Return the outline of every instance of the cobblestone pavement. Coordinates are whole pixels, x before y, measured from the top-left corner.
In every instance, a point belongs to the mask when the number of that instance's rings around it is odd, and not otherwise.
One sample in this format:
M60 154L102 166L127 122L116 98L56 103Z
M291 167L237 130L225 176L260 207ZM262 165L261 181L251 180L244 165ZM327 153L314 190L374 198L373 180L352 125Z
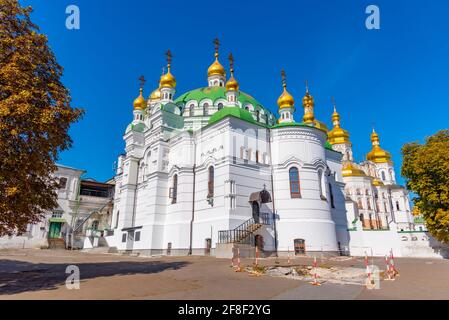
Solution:
M244 272L233 272L230 260L199 256L181 257L132 257L128 256L52 250L23 250L0 250L0 299L449 299L449 261L430 259L396 259L396 265L401 275L393 282L382 281L379 290L368 290L360 286L325 283L319 287L312 286L308 282L285 278L264 275L259 277L252 276ZM318 258L318 265L325 267L332 266L364 268L363 258L334 259ZM67 277L66 270L67 265L76 265L80 271L80 290L68 290L65 285ZM259 261L261 266L287 266L287 259L266 258ZM292 265L312 265L312 258L292 258ZM372 262L381 269L385 268L382 258L375 258ZM242 259L242 265L251 265L253 260Z

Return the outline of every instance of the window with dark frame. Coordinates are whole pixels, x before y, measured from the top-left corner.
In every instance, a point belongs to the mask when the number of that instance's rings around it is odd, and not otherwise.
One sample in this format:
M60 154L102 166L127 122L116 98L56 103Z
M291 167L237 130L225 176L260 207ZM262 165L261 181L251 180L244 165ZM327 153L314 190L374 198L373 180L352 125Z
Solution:
M172 194L172 204L175 204L177 201L177 193L178 181L178 177L176 173L173 177L173 181Z
M331 183L328 183L329 187L330 197L331 204L331 208L335 208L334 199L333 191Z
M135 233L135 237L134 241L140 241L141 232L139 231L138 231Z
M210 166L208 172L208 198L212 198L214 195L214 167L212 166Z
M301 196L300 191L300 187L299 172L297 168L296 167L292 167L289 171L289 176L290 188L291 198L300 198Z
M66 189L67 183L67 178L63 177L62 177L60 178L59 179L59 189Z
M125 233L123 233L122 236L122 241L123 243L126 242L127 238L127 234Z

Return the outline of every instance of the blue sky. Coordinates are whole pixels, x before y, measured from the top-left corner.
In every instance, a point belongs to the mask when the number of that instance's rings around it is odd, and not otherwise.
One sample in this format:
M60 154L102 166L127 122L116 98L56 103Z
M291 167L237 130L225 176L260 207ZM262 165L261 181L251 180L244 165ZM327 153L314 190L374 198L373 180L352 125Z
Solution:
M213 59L212 39L219 37L221 41L221 62L227 66L225 58L231 50L235 58L236 74L242 90L250 94L273 111L277 110L276 100L281 92L280 69L286 68L289 90L297 101L296 120L300 120L303 112L299 102L304 94L304 80L308 79L311 93L315 98L316 117L331 126L331 96L335 97L344 128L350 131L356 160L360 161L371 148L370 137L373 124L380 135L382 146L393 154L396 170L400 172L401 159L400 148L406 142L419 141L441 129L448 128L449 64L449 24L447 18L449 3L443 0L425 1L396 0L382 1L329 0L311 1L146 1L142 0L114 1L61 0L55 1L33 0L21 0L22 5L33 5L32 19L48 37L59 63L65 68L63 82L70 89L74 106L85 108L86 114L82 121L72 126L70 132L74 142L73 148L62 153L59 163L88 170L87 176L101 181L113 177L112 165L125 146L122 137L127 124L132 120L132 102L138 93L138 78L142 73L147 79L145 95L155 88L165 62L164 53L169 47L174 55L172 72L177 77L177 94L206 85L206 71ZM370 4L379 5L381 15L381 30L366 30L365 25L365 8ZM71 4L77 5L81 12L81 30L67 30L65 8Z

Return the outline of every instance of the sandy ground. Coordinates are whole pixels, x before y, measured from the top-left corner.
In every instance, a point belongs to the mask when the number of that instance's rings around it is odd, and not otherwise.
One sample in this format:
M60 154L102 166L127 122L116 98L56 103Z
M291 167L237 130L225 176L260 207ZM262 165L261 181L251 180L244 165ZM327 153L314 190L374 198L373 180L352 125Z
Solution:
M361 286L326 283L319 287L312 286L307 282L286 278L266 276L255 277L244 272L240 273L232 271L230 260L199 256L185 257L135 257L52 250L2 250L0 254L0 299L449 299L449 261L430 259L396 259L396 265L401 275L393 282L382 281L380 290L368 290ZM318 258L318 265L326 267L336 266L343 267L364 268L363 258L351 258L341 261L332 259ZM68 276L65 272L68 265L75 265L79 267L81 281L79 290L68 290L64 284ZM268 258L259 260L261 265L270 266L287 266L287 259ZM297 258L292 260L292 265L312 265L312 258ZM383 259L374 259L374 264L384 270L385 266ZM242 259L242 265L251 265L254 261Z

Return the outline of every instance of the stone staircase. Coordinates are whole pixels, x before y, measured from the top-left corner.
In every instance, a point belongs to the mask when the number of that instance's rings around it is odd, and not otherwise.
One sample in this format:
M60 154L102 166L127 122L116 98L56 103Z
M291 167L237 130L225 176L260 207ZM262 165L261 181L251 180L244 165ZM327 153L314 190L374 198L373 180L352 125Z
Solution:
M219 231L218 243L221 244L233 243L240 244L246 244L254 246L255 245L255 241L254 233L258 230L265 225L270 225L270 218L268 213L261 213L257 219L251 218L244 222L240 225L234 229L230 230Z

